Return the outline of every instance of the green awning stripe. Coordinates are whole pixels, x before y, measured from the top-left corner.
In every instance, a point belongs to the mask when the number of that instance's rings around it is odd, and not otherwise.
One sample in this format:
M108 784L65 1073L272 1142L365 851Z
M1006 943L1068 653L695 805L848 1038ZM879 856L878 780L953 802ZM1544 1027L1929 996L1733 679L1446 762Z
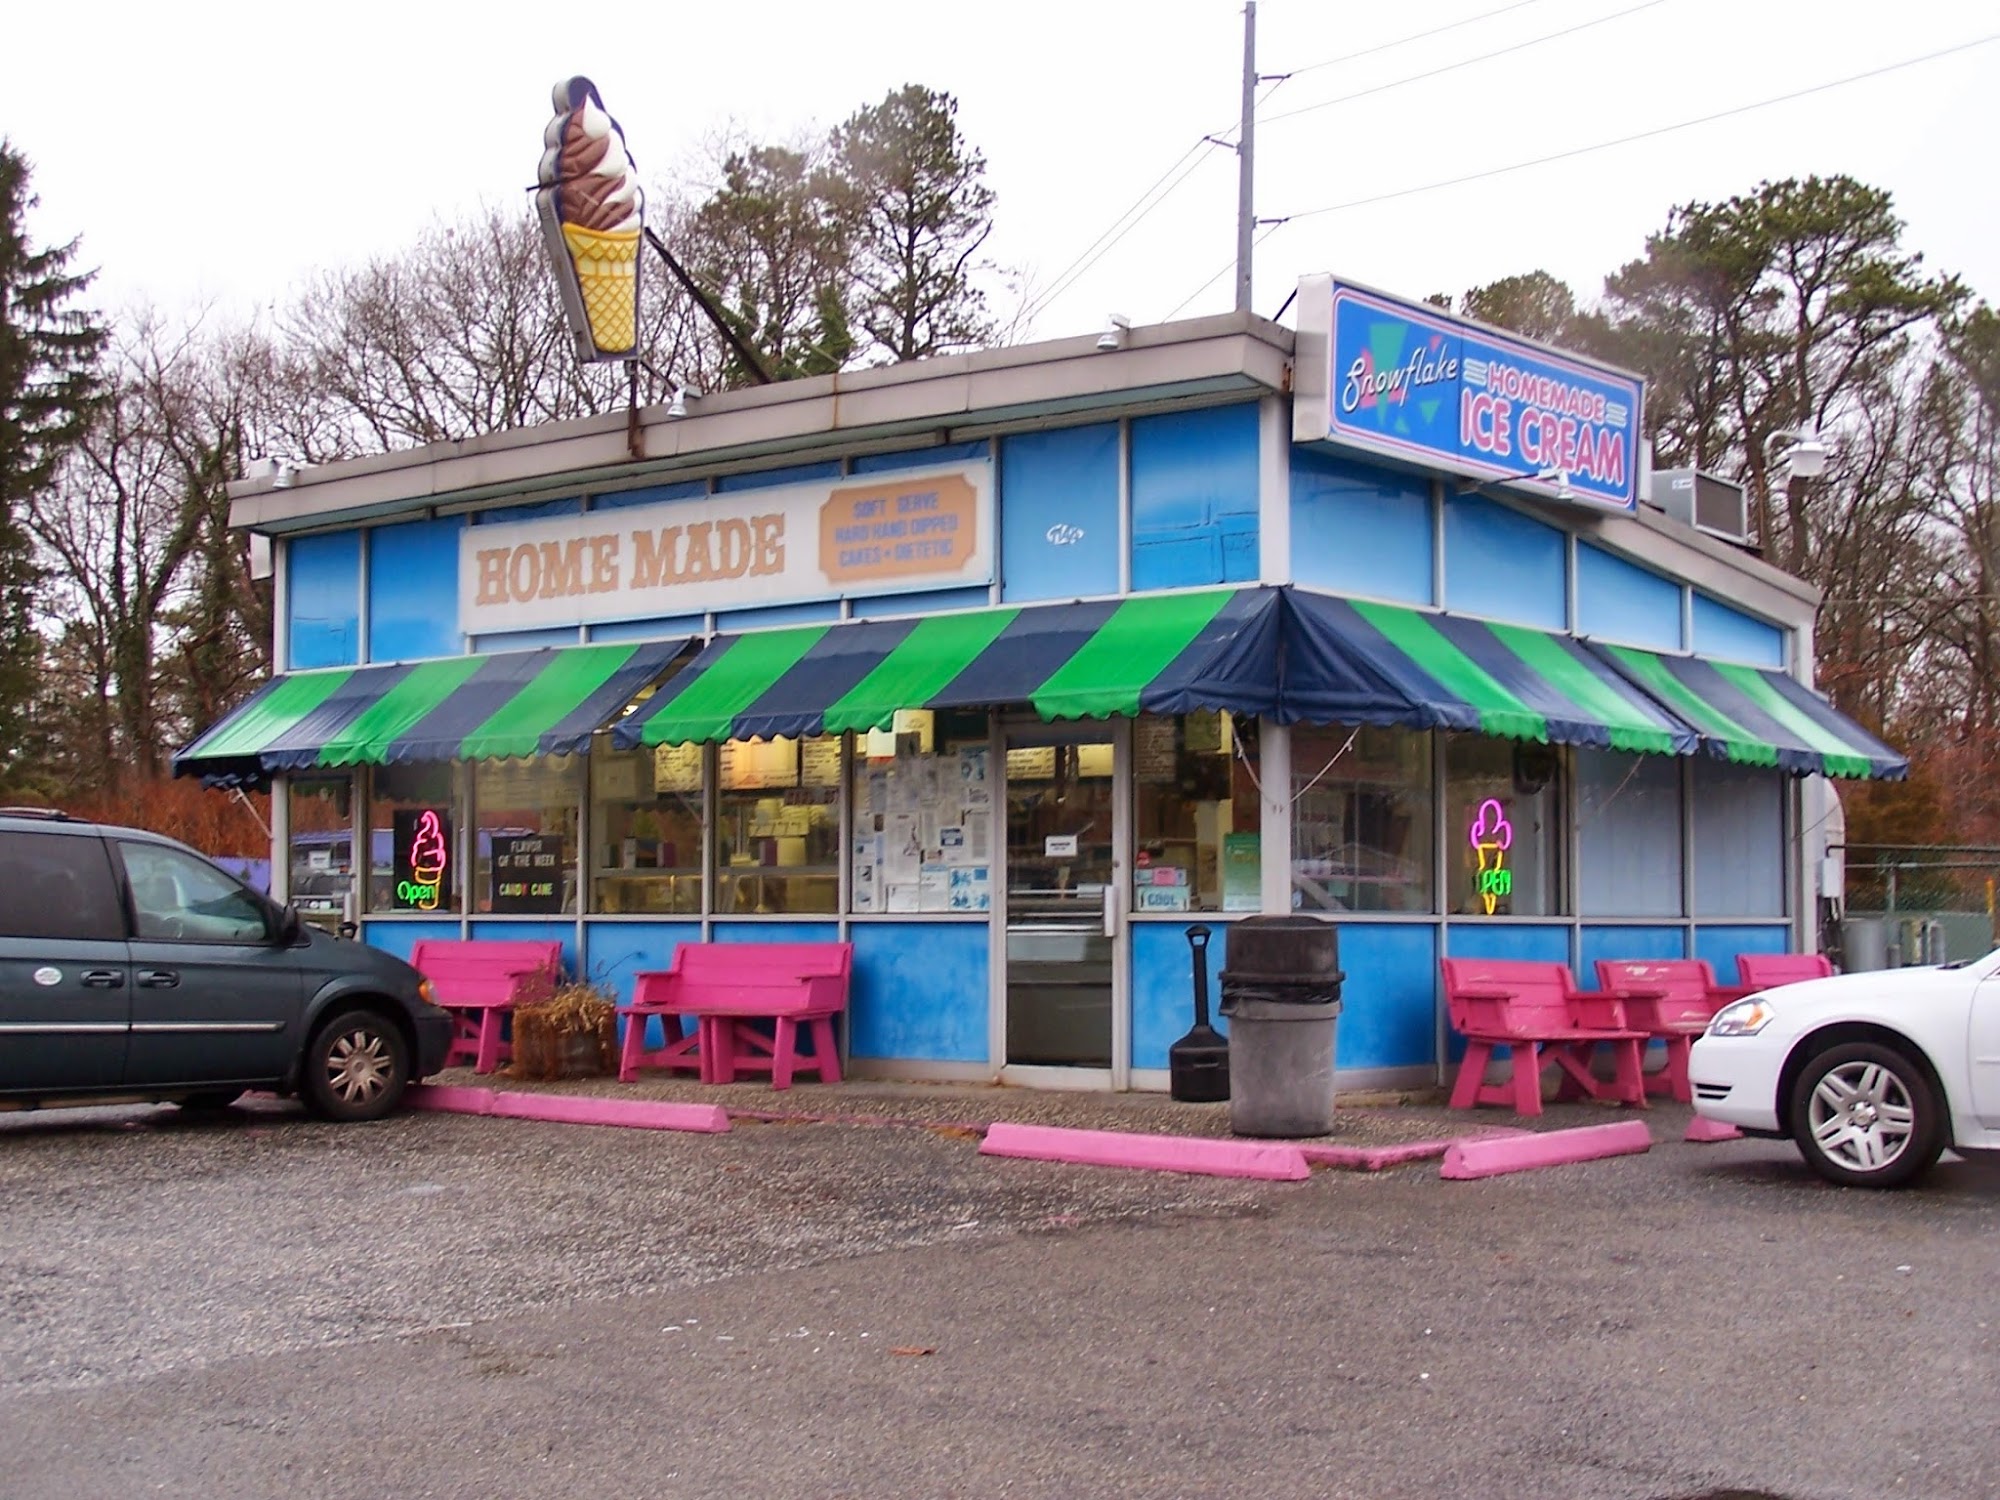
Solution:
M213 741L193 747L201 760L255 755L284 734L317 708L354 675L355 668L292 675L279 679L264 697L240 712Z
M1141 694L1236 595L1234 588L1187 594L1127 599L1097 631L1033 693L1031 704L1044 719L1091 718L1137 715Z
M1541 630L1495 622L1487 627L1498 639L1587 716L1606 726L1612 749L1636 753L1676 754L1673 733L1641 712L1638 705L1592 671L1558 639Z
M540 736L577 708L611 679L638 651L638 644L609 644L565 648L509 701L461 743L459 755L466 760L530 757L538 753Z
M850 691L830 705L824 715L824 733L890 728L895 710L920 707L961 673L1020 613L1018 607L932 617L922 621Z
M1727 760L1738 764L1771 767L1778 766L1778 749L1749 732L1682 683L1659 656L1646 651L1609 644L1605 648L1642 681L1646 688L1704 735L1723 744Z
M474 655L420 662L321 748L317 764L328 767L386 763L389 745L408 732L478 670L486 658Z
M1546 743L1549 737L1546 719L1525 704L1439 632L1421 615L1409 609L1355 600L1354 609L1446 691L1478 711L1482 733Z
M1819 752L1825 761L1824 772L1828 776L1866 778L1873 774L1873 761L1869 755L1857 753L1852 744L1836 735L1773 688L1760 671L1743 665L1711 660L1711 666L1769 716L1793 732L1803 744Z
M650 745L724 741L731 737L734 718L763 694L833 627L825 624L753 633L738 638L643 726L642 744Z

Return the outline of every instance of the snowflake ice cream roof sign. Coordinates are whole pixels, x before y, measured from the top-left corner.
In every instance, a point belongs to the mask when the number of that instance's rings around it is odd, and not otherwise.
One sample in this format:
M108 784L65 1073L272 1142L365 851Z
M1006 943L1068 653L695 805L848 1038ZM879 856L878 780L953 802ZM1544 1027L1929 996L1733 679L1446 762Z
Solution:
M1300 281L1294 438L1360 450L1475 478L1502 481L1542 496L1628 511L1636 506L1644 384L1636 377L1428 308L1319 275Z

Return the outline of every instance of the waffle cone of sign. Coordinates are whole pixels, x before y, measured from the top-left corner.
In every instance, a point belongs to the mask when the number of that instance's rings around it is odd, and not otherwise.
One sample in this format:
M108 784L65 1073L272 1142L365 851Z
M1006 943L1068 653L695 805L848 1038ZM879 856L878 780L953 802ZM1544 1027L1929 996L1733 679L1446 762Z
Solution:
M604 232L564 223L561 227L576 273L594 344L600 352L615 353L629 351L636 346L637 269L640 235L639 229Z

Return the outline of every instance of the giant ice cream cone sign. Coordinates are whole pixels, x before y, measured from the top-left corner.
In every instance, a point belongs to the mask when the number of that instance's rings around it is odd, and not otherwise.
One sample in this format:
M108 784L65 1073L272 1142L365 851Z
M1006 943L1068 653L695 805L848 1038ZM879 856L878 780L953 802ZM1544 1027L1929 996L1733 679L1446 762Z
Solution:
M537 207L561 297L582 361L630 359L636 351L639 310L638 270L644 199L620 126L604 109L595 86L585 77L574 77L557 84L553 98L555 115L546 128L538 178Z
M1470 841L1477 857L1476 892L1487 915L1494 914L1498 900L1511 895L1513 873L1506 865L1506 855L1511 846L1513 830L1501 803L1494 799L1487 799L1480 804L1469 832Z

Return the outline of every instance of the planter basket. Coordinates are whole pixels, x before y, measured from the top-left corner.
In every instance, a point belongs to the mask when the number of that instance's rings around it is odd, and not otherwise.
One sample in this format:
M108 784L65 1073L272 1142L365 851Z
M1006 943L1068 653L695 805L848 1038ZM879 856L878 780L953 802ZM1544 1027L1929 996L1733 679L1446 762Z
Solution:
M618 1050L614 1004L581 985L564 988L547 1002L517 1007L512 1013L513 1041L512 1076L525 1079L548 1080L594 1077L616 1072Z

